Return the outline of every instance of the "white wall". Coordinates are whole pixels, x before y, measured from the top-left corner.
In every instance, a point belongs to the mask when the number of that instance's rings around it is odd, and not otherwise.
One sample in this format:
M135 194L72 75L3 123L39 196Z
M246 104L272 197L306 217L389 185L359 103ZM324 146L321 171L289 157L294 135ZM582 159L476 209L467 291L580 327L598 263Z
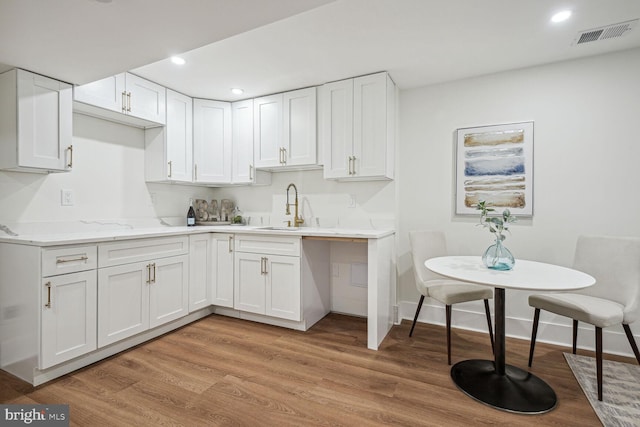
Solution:
M300 213L305 220L304 226L372 228L393 228L395 209L395 181L345 182L324 180L322 169L292 172L276 172L271 174L271 184L267 186L250 186L222 188L214 190L216 200L226 198L234 200L246 216L251 217L251 225L287 225L282 222L292 218L285 215L286 191L289 184L294 183L298 189ZM289 191L289 202L294 203L294 188ZM351 198L355 201L354 207L350 207ZM293 206L290 212L293 216Z
M476 225L478 218L458 217L453 214L455 190L454 139L457 128L534 120L534 216L512 226L505 242L516 258L535 260L571 266L577 235L584 234L640 236L640 201L638 197L640 146L637 124L640 114L640 48L618 53L508 72L400 92L400 139L398 177L398 297L403 317L412 318L418 298L409 256L408 231L416 229L441 229L446 233L450 252L457 254L481 254L492 241L490 232ZM525 292L507 291L507 334L529 338L533 311L528 305ZM569 344L571 339L570 322L563 318L542 313L539 339ZM484 324L482 304L473 303L460 306L466 313L454 313L454 323L470 328ZM620 327L605 331L605 351L632 354ZM425 305L423 319L440 323L444 320L443 310ZM579 345L593 347L594 333L591 327L580 334ZM634 325L636 338L640 336L640 325Z
M171 216L186 216L190 198L200 197L209 198L213 192L210 188L161 184L146 184L144 178L144 130L78 114L73 115L74 168L70 173L38 174L0 171L0 224L52 221L84 221L118 219L138 219ZM71 189L74 193L76 203L72 206L61 206L61 189Z

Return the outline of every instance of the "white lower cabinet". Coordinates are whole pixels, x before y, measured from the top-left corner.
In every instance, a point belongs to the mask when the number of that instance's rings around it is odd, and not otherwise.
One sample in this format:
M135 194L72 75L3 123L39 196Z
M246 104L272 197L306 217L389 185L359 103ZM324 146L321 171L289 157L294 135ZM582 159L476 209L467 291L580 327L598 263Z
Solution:
M41 313L40 353L39 368L44 369L93 351L97 348L96 333L97 303L96 295L97 289L96 267L97 263L97 253L95 244L86 246L68 246L43 249L41 253L42 281L40 301Z
M185 236L174 238L144 239L99 245L99 262L102 267L98 271L98 346L102 347L187 315L189 311L189 271L188 238Z
M189 313L211 305L210 299L211 289L210 285L212 273L212 238L210 233L189 236Z
M238 310L296 321L301 321L301 281L300 258L300 238L248 236L236 236L236 249L234 267L234 308ZM283 252L291 253L287 255L277 255ZM261 247L265 250L255 250Z
M234 308L234 234L222 234L216 233L212 235L212 251L211 255L212 267L212 277L211 286L212 304L218 306Z
M96 297L97 285L95 270L61 275L44 278L42 287L41 348L40 368L44 369L90 352L97 348L96 333L97 303Z

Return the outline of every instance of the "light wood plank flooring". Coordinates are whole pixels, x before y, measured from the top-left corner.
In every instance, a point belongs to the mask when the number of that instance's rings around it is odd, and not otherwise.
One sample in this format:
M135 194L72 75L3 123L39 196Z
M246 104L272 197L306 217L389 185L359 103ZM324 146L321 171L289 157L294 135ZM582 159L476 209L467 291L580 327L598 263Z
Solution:
M377 352L366 349L366 319L330 314L306 333L213 315L154 340L36 388L0 371L0 403L70 403L71 426L152 426L174 425L197 426L304 426L327 425L360 426L471 426L484 425L523 426L599 426L599 421L562 356L562 352L571 349L538 343L532 371L548 382L559 396L559 404L552 412L541 415L518 415L496 410L475 401L463 394L451 381L447 364L445 332L442 326L418 324L412 338L408 337L410 321L394 327ZM452 363L469 358L492 358L487 334L453 329ZM507 363L526 368L529 341L507 338ZM635 363L633 359L604 355L609 359Z

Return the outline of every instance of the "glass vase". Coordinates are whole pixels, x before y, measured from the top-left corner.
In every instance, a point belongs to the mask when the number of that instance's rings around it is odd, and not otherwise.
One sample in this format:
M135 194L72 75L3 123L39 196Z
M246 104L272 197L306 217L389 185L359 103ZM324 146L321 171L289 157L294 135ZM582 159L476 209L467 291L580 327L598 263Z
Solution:
M504 246L500 237L497 237L495 243L487 248L482 257L483 262L486 267L490 269L505 271L512 269L515 263L515 259L509 250Z

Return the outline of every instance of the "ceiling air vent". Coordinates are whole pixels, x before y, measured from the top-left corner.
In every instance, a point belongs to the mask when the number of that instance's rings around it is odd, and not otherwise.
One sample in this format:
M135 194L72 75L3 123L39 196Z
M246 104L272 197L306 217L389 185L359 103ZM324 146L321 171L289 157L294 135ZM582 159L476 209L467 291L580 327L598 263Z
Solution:
M632 30L639 20L635 19L630 21L614 24L598 28L582 31L578 34L573 44L578 45L590 42L620 37Z

